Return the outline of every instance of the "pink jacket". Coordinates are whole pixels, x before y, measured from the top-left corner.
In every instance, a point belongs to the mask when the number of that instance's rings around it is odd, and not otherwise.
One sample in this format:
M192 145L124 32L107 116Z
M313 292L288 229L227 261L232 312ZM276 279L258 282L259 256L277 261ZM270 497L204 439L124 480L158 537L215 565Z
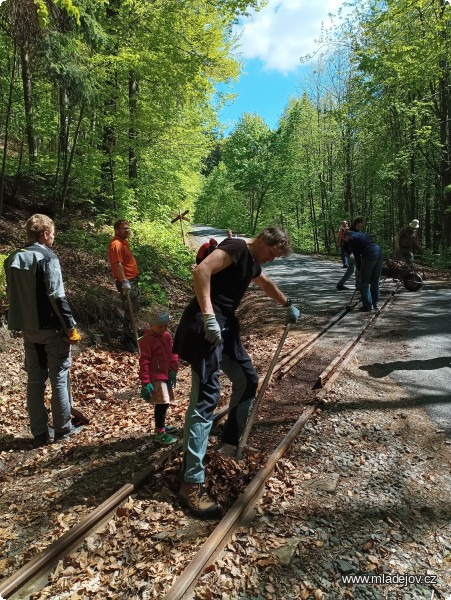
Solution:
M144 335L139 341L140 352L139 365L139 378L142 385L149 383L156 380L162 380L167 381L169 370L178 371L178 355L172 352L172 339L168 332L164 332L162 336L152 333L149 329L145 331Z

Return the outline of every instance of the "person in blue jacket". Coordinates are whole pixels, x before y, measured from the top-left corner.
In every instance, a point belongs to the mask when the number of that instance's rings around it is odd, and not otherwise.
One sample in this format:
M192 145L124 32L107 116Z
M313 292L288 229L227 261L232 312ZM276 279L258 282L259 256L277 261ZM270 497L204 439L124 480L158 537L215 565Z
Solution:
M343 241L348 244L354 256L356 264L356 277L360 276L360 290L362 306L359 310L366 312L375 309L379 308L379 301L380 291L379 284L382 267L383 256L381 248L374 242L373 238L365 233L347 230L343 232Z

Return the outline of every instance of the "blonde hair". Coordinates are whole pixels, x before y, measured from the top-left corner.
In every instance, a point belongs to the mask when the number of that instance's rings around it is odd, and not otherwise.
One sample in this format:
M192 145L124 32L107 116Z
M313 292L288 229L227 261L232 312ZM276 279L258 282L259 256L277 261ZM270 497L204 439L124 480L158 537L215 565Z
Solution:
M40 239L43 233L50 233L54 227L54 222L51 218L46 215L42 214L34 214L26 221L25 228L28 242L39 242Z
M289 235L287 231L281 228L275 227L267 227L260 232L256 238L257 239L262 239L268 247L275 247L279 248L281 252L281 256L286 257L290 255L292 251L290 243Z

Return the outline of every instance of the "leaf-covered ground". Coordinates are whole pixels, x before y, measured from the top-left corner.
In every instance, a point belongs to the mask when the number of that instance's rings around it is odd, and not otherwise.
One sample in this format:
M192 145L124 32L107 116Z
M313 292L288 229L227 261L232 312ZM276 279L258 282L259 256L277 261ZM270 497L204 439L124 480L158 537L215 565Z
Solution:
M444 598L446 586L451 587L449 446L419 408L403 409L403 391L387 378L371 380L360 369L355 358L344 376L345 384L339 383L272 476L249 529L238 531L222 556L203 576L194 594L198 600L284 600L340 598L408 600L428 597ZM71 375L74 405L89 417L91 423L79 434L66 442L33 451L26 412L22 340L10 336L3 325L0 329L0 494L0 574L9 576L146 467L163 451L153 440L153 407L139 399L137 356L120 351L103 338L95 345L95 331L87 332L90 342L75 350ZM195 520L182 510L176 498L178 457L121 506L116 515L55 569L48 586L33 595L33 599L116 599L161 597L216 525ZM260 450L239 464L214 452L218 432L213 433L206 461L208 487L226 509L230 506L311 398L311 386L317 373L328 361L328 353L316 355L282 382L272 384L249 442ZM281 312L258 291L252 290L243 302L241 313L244 343L261 377L265 373L283 331ZM410 573L438 575L437 586L406 588L344 585L340 576L355 571L366 573ZM168 424L181 425L189 396L190 368L181 364L175 400L168 413ZM89 253L78 256L62 249L69 299L85 269L82 264L91 260ZM288 336L284 354L300 344L326 317L312 314ZM106 264L88 266L115 312L120 310ZM359 360L378 360L396 350L376 335L369 355L361 354ZM184 290L174 290L173 305L179 312L188 298ZM231 387L224 379L220 405L226 403ZM283 563L283 555L292 548L291 562ZM407 324L399 320L398 342ZM374 398L380 399L380 410L374 410Z

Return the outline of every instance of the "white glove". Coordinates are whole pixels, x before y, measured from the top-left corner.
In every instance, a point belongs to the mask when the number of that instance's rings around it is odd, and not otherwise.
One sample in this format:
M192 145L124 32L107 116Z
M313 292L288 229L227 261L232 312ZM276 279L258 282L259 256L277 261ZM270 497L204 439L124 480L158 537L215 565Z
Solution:
M204 313L203 316L204 320L205 334L204 338L211 344L216 347L220 344L222 340L221 333L221 329L216 319L215 314Z
M130 291L131 287L130 283L127 279L123 279L125 280L122 280L122 289L125 291Z

